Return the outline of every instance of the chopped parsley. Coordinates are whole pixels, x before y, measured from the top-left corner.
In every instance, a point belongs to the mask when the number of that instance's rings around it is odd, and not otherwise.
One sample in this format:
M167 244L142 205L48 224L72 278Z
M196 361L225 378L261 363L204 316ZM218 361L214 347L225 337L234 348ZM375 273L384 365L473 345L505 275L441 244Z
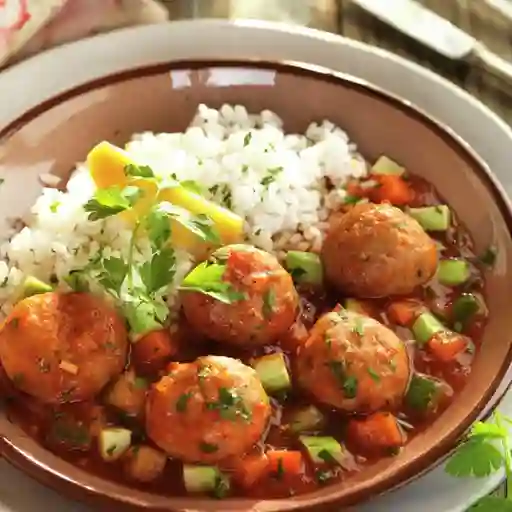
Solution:
M352 399L356 397L357 393L358 385L358 381L356 377L346 375L345 366L343 362L334 360L327 363L333 375L337 381L344 394L347 399Z
M379 383L381 380L381 378L379 374L375 372L376 371L371 368L367 368L367 371L370 376L374 382Z
M131 164L127 164L124 168L124 172L127 177L153 178L155 178L155 175L153 171L150 166Z
M188 402L192 395L192 392L188 392L181 395L180 396L176 402L176 411L181 412L185 412L187 408Z
M276 295L274 287L270 287L263 295L263 301L262 314L265 319L269 319L273 314L276 301Z
M355 324L353 328L353 332L361 336L364 334L364 323L363 319L359 318L356 318L355 320Z
M248 146L250 144L252 137L252 133L250 130L244 137L243 143L244 147Z
M346 398L351 399L355 398L357 394L358 386L358 381L356 377L352 376L348 376L345 381L342 387L343 387L344 394Z
M218 445L210 443L204 442L199 443L199 447L202 452L207 454L211 454L217 452L219 448Z
M222 419L233 421L239 418L243 419L245 421L250 421L252 414L247 408L242 398L236 394L233 390L223 387L218 390L218 402L210 402L205 405L210 410L214 410L218 411Z
M479 257L480 262L486 266L490 267L494 266L495 263L497 258L497 250L495 246L489 246Z
M261 185L265 187L267 187L276 180L278 176L284 169L282 166L278 166L280 167L271 168L267 170L267 174L265 175L261 181Z
M52 213L57 213L57 211L61 203L59 201L56 201L52 202L49 208Z
M277 467L275 475L278 480L282 480L285 474L284 466L282 457L281 459L280 457L277 462Z
M343 199L344 204L349 205L354 205L358 203L362 200L362 198L357 196L352 195L348 194L350 195L346 195Z

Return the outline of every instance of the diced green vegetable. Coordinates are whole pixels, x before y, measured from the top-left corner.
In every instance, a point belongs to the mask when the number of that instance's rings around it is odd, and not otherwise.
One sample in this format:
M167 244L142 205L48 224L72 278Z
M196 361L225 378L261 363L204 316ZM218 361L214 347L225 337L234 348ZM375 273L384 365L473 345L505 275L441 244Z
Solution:
M440 283L447 286L457 286L464 283L470 276L470 268L469 264L466 260L453 258L455 259L450 259L442 260L439 264L437 272L437 277Z
M103 460L110 462L118 459L129 449L131 442L132 432L126 428L109 427L101 430L98 439L100 454Z
M409 215L418 221L423 228L427 231L446 231L450 225L451 221L451 213L449 207L446 205L438 205L434 206L414 208L409 208L408 211Z
M286 266L292 275L295 281L302 284L321 285L323 281L323 267L319 256L315 253L298 251L289 251L286 256Z
M458 297L453 304L452 313L453 329L459 332L463 330L475 314L479 312L480 308L480 304L479 301L475 295L469 293L465 293Z
M225 482L226 480L224 476L217 467L200 465L184 464L183 467L183 474L185 489L190 493L206 493L215 492L219 486L219 482Z
M335 438L328 436L312 436L300 435L299 439L306 449L313 463L317 464L328 463L340 463L344 455L344 450L341 444Z
M390 175L402 176L405 172L405 168L401 166L387 156L384 155L378 158L378 159L372 167L371 174Z
M50 292L53 290L52 286L32 276L27 276L23 282L22 287L22 296L25 298L34 295Z
M254 361L253 366L259 377L265 390L269 393L273 393L288 390L291 386L291 382L290 378L284 357L282 353L275 353L266 355Z
M431 339L433 335L439 332L446 330L442 323L438 320L435 316L428 312L424 312L416 319L412 327L413 334L417 342L421 345L425 344Z
M405 399L407 406L416 411L424 411L428 409L434 401L439 392L439 386L438 382L426 376L416 374L412 377Z
M300 409L295 412L290 423L290 430L293 432L298 433L306 431L309 432L320 429L325 423L326 419L323 413L319 409L312 405Z
M353 312L362 314L366 314L364 307L361 302L356 299L351 298L347 298L344 302L345 309L346 309Z

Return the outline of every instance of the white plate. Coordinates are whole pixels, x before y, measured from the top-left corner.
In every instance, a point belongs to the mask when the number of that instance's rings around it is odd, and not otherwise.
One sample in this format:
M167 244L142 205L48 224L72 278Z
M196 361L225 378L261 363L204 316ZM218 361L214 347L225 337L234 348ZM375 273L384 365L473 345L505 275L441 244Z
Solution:
M0 126L7 124L29 108L45 99L86 81L132 67L176 59L217 57L232 58L258 58L301 61L324 66L361 77L395 93L418 105L448 125L469 142L491 167L512 196L512 175L509 171L512 158L512 130L493 113L469 95L433 73L401 58L371 47L318 31L262 22L203 20L176 22L172 24L130 29L97 37L40 55L0 75L0 95L10 100L3 103L0 113ZM407 486L358 508L361 512L463 512L477 499L496 487L503 475L477 480L459 480L448 477L441 466ZM30 512L38 510L85 512L87 507L67 501L37 484L0 461L0 512ZM512 394L501 403L501 412L512 416ZM37 87L25 88L34 76L38 76Z

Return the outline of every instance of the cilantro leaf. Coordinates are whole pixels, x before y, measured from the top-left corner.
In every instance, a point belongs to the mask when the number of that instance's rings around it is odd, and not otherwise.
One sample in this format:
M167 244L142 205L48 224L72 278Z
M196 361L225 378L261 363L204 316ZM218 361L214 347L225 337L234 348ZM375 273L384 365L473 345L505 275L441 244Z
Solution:
M162 322L158 317L158 310L154 303L148 298L142 295L135 295L133 296L125 297L125 298L122 308L123 313L130 327L130 329L134 335L141 336L154 330L158 330L162 328Z
M151 167L144 165L140 166L135 164L129 163L124 168L124 172L127 177L155 178L155 175Z
M112 257L102 260L102 270L99 277L99 281L102 286L109 291L113 291L119 296L122 285L127 275L129 268L127 263L122 258L116 257Z
M207 262L203 262L197 266L185 277L180 286L179 289L183 291L191 291L198 292L211 297L223 303L229 304L245 298L245 294L234 289L230 283L223 280L223 276L226 269L225 265Z
M175 252L170 248L165 248L153 254L151 261L144 263L140 270L140 276L142 281L146 288L148 295L156 292L171 283L175 274Z
M131 208L135 203L143 194L142 190L138 187L132 186L128 186L122 189L117 186L101 189L97 189L93 197L84 205L84 209L88 214L89 220L94 221L106 218L115 215Z
M157 208L153 208L147 216L145 224L148 237L153 247L160 249L168 242L171 236L171 228L168 216L165 212L161 211Z
M485 437L488 439L502 439L507 438L508 434L507 429L494 423L475 422L471 429L470 438L473 438L481 436Z
M162 202L157 207L157 211L161 212L167 215L169 219L172 219L179 223L196 235L203 241L218 244L220 243L220 237L216 229L212 220L205 214L192 215L189 211L183 208L167 202Z
M89 286L87 280L87 276L85 272L81 270L73 270L63 279L73 291L78 292L89 292Z
M486 496L478 501L476 504L469 509L470 511L481 512L512 512L512 501L505 498L494 496Z
M489 441L484 438L475 437L468 440L461 446L448 462L445 469L448 474L457 477L465 477L469 476L484 477L489 475L501 468L504 463L504 457L500 450Z
M425 376L419 375L413 375L407 392L405 398L406 405L415 411L424 411L430 407L439 393L439 387L436 381Z
M192 180L185 180L178 183L184 188L198 195L203 195L204 191L200 184L196 181Z

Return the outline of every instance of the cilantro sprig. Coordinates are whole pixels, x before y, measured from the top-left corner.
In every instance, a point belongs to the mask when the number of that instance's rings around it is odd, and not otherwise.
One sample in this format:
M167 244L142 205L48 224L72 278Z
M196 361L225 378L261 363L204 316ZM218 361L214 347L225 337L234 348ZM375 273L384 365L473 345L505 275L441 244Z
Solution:
M507 424L512 425L512 420L502 415L499 411L495 411L491 421L486 423L476 422L473 426L465 441L448 462L445 468L446 472L455 477L475 477L480 478L488 476L504 468L506 477L506 497L492 496L487 496L478 501L471 509L480 512L512 512L512 455Z
M87 289L87 282L95 282L118 301L132 333L136 337L162 327L168 318L169 312L163 294L166 288L173 282L176 271L176 261L175 252L171 245L173 225L179 224L207 243L218 244L221 240L212 220L206 215L194 215L186 209L158 199L158 192L145 214L138 213L132 231L128 254L124 256L114 256L104 257L101 253L84 268L73 270L66 280L72 288L82 291ZM137 178L133 183L123 188L116 186L96 190L94 195L84 206L90 221L100 221L132 209L144 195L144 182L151 182L157 187L157 191L170 187L169 183L163 184L150 167L130 164L125 167L125 175L129 178ZM151 255L141 264L136 256L140 234L145 233L150 245ZM178 181L173 179L173 186L181 185Z

